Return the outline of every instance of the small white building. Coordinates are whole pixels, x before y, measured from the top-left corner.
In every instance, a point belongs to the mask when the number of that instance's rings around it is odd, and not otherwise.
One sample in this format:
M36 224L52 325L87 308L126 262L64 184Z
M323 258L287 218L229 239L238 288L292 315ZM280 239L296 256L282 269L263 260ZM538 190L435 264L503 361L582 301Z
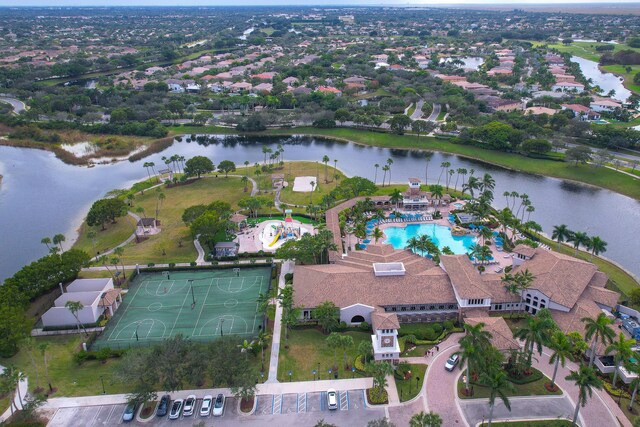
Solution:
M583 84L575 82L569 81L561 81L555 83L552 87L552 91L557 91L568 92L572 91L579 92L583 92L585 88Z
M613 112L617 107L618 109L621 105L615 101L607 100L596 100L598 101L591 102L590 105L591 110L598 112Z
M72 326L77 324L76 319L65 305L69 301L78 301L84 306L77 314L79 321L84 324L95 324L102 315L111 317L122 301L120 289L114 289L113 280L109 278L107 279L77 279L67 286L66 291L54 301L54 306L44 313L41 319L44 327L61 326Z
M400 327L398 316L394 313L387 313L376 310L371 314L372 328L374 333L371 337L372 341L374 356L375 361L386 360L395 363L400 359L400 349L398 341L398 331Z

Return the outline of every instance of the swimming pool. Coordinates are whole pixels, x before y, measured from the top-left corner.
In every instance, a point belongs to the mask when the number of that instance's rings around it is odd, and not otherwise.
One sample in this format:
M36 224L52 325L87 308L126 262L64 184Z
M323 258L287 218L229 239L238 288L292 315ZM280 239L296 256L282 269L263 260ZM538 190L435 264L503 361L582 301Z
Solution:
M440 249L447 246L456 254L464 254L468 252L470 247L476 243L476 238L470 235L458 236L453 236L449 227L436 224L411 224L404 227L390 227L383 230L386 237L385 243L391 244L396 249L405 249L408 240L413 236L428 235Z

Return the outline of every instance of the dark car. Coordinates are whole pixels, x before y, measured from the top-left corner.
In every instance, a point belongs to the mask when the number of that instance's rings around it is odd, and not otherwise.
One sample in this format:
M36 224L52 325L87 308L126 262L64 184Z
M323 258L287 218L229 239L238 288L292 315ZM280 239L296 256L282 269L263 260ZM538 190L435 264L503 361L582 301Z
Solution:
M163 417L167 415L170 402L170 396L168 395L163 395L158 405L156 413L156 416L161 417Z

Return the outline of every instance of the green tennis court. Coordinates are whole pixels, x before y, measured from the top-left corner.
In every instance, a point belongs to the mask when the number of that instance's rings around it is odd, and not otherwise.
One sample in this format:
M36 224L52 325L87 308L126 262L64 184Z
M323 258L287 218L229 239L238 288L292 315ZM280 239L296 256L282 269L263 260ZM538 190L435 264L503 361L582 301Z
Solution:
M263 322L263 315L257 312L257 298L260 293L266 293L269 287L271 272L271 267L249 268L233 269L195 270L155 272L143 272L136 276L130 285L128 293L124 296L122 304L92 347L93 350L108 347L115 349L146 345L180 334L189 339L201 341L209 341L224 335L235 335L249 338L257 335Z

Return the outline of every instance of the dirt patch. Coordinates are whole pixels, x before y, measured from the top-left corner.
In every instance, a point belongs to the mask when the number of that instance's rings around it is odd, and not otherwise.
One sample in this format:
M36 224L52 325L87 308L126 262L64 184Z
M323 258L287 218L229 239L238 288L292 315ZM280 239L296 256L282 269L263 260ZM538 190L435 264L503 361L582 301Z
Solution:
M242 399L240 403L240 410L245 413L249 413L253 408L254 404L254 397L252 397L248 399Z

